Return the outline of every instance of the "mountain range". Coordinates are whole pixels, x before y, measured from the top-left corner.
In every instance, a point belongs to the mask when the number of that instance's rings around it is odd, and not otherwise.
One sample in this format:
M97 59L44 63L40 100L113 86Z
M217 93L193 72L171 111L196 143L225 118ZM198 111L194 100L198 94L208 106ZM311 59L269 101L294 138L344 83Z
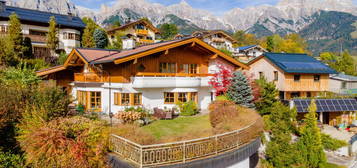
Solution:
M146 0L118 0L112 6L107 6L102 4L99 10L94 10L79 6L77 6L69 0L7 0L9 5L58 13L66 14L70 12L81 17L91 17L98 23L105 26L118 20L122 23L129 19L133 20L145 17L149 18L156 26L165 23L175 23L179 28L181 33L188 34L194 31L203 29L210 30L221 29L231 33L238 30L245 30L246 32L255 34L259 37L275 34L285 35L289 33L298 33L309 42L309 49L316 54L323 51L332 51L337 52L343 49L347 49L353 52L357 53L357 34L356 30L357 22L357 7L353 4L352 0L282 0L276 5L263 5L244 8L235 8L225 13L221 16L216 16L212 12L200 9L195 9L183 0L180 3L167 6L156 3L152 3Z

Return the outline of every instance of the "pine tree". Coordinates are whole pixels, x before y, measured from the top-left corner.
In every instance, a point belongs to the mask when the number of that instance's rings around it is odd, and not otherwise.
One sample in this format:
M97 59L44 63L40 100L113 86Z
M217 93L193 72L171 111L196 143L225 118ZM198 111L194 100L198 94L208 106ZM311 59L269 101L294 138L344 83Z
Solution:
M24 58L31 59L35 58L33 56L32 43L31 38L27 37L25 37L23 41L24 52L23 50L23 52Z
M271 107L278 101L277 96L278 98L278 90L277 90L274 82L267 82L266 78L264 77L256 81L260 89L260 100L255 103L256 108L258 112L262 115L267 115L271 113Z
M50 50L51 52L51 56L53 56L55 55L55 51L58 47L59 43L58 35L58 31L56 21L54 16L52 16L50 17L49 26L49 30L47 36L47 46Z
M240 105L247 107L254 107L254 105L252 102L254 98L252 94L252 90L249 84L249 82L247 78L242 72L238 71L237 71L233 73L233 75L232 80L227 92L227 96L233 101L237 104Z
M303 159L303 163L306 167L313 168L323 168L326 163L326 157L324 152L322 143L320 130L317 125L317 114L316 112L317 108L314 100L313 99L308 109L309 113L305 115L304 126L301 128L300 137L297 143L298 143L298 148L299 152Z
M96 48L104 48L108 46L108 37L106 33L103 29L97 29L99 28L95 29L93 36L94 40L96 44Z
M173 38L177 33L178 35L178 29L176 25L174 24L164 23L166 24L161 25L160 29L161 35L162 38L166 40L168 40L173 39Z
M268 38L267 36L267 49L269 52L273 52L274 50L274 41L273 36L269 36Z
M96 47L96 44L93 36L94 34L94 32L97 28L98 27L92 19L87 18L83 18L84 21L85 19L86 27L82 36L82 47L87 48L92 48Z
M16 54L22 52L23 49L22 44L23 37L22 36L22 30L20 21L15 13L12 13L9 17L9 29L8 31L9 39L13 44L13 48Z
M293 133L295 129L294 122L295 124L296 114L297 114L295 110L293 110L279 102L276 102L272 107L271 115L267 119L265 124L269 129L271 133L270 139L271 139L267 146L266 151L266 155L267 161L275 167L279 168L292 167L295 165L298 158L296 154L296 146L291 142Z

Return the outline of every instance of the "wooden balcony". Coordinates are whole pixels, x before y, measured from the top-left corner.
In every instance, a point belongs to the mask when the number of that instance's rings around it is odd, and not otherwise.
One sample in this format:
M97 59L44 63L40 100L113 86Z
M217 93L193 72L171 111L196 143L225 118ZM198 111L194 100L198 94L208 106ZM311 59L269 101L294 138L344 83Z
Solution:
M136 29L136 34L141 35L148 35L148 30L140 29Z
M163 73L147 72L140 72L136 74L136 76L141 77L207 77L214 76L214 74L195 74L179 73Z
M87 73L75 73L74 76L74 81L77 82L93 82L102 83L107 82L109 81L109 77L107 75L103 75L91 72Z
M148 44L154 43L154 40L143 39L139 39L140 44L141 43Z
M24 35L24 37L29 37L30 38L32 42L37 42L46 43L47 41L47 37L46 36L36 35Z
M212 41L218 43L224 43L226 41L222 38L212 38Z

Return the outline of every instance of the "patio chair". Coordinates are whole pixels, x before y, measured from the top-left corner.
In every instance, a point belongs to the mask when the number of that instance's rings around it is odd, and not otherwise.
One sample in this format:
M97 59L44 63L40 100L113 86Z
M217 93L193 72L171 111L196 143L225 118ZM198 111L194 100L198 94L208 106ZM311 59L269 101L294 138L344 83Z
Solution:
M163 110L156 107L154 108L154 112L153 116L159 119L163 119L166 118L166 115L164 111Z

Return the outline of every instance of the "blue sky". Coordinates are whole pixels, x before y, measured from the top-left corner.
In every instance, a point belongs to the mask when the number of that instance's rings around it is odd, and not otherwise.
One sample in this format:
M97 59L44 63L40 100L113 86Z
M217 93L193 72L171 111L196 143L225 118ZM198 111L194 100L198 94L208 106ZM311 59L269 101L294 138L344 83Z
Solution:
M188 3L195 8L205 9L214 13L217 15L219 15L233 8L244 8L250 6L260 5L265 4L269 4L273 5L277 3L278 3L279 0L186 0L187 4ZM111 4L118 0L72 0L75 4L89 8L94 9L98 9L102 3L109 4ZM159 3L164 5L168 5L178 3L182 0L147 0L147 1ZM357 0L353 0L356 4L357 4Z

